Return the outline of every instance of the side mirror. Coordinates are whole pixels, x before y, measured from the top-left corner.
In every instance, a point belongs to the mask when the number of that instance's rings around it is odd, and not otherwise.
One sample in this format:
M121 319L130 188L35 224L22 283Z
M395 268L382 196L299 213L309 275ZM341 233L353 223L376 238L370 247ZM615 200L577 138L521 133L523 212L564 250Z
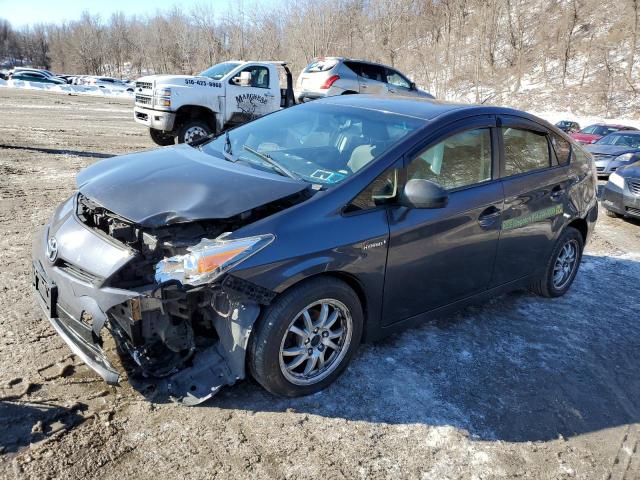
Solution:
M251 85L251 73L247 71L242 71L244 72L240 72L239 76L234 77L233 80L234 84L241 86L246 87Z
M406 184L400 196L399 203L404 206L410 208L422 208L426 209L441 208L446 206L448 202L448 194L442 187L433 182L422 179L410 179Z

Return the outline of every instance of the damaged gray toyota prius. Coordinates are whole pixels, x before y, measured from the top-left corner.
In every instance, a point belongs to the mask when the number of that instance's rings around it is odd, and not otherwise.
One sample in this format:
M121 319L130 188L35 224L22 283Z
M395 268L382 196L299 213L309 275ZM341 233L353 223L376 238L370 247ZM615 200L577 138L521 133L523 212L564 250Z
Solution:
M574 280L585 244L597 218L596 175L591 157L558 129L524 112L496 107L445 104L426 100L350 96L329 98L279 111L192 146L181 145L102 160L77 174L78 192L61 204L34 243L33 281L37 296L52 325L75 353L110 384L117 384L121 375L103 341L114 337L118 355L143 377L164 383L173 399L195 405L249 373L271 393L290 396L310 394L327 386L344 370L362 340L377 340L399 329L480 300L526 286L546 297L563 296Z

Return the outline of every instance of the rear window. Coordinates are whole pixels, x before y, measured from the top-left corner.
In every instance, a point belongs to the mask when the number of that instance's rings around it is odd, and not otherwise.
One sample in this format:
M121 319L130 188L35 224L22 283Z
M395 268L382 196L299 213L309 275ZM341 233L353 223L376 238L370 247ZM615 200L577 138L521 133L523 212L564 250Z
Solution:
M559 165L563 165L569 162L571 151L571 146L569 142L560 136L554 133L551 133L550 137L553 149L555 153Z
M338 62L336 59L324 59L322 60L318 60L314 61L307 66L304 71L306 73L314 73L327 71L333 68Z
M597 135L604 136L608 134L620 130L616 127L611 127L600 125L592 125L582 129L581 133Z

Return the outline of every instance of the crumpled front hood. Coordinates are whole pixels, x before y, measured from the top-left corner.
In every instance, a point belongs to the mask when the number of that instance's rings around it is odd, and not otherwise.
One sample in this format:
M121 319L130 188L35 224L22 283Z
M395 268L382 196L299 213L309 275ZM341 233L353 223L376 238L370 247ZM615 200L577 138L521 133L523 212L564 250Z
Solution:
M218 158L204 153L198 149L183 144L175 146L115 157L100 161L81 171L77 176L78 187L81 193L111 211L135 223L152 228L168 224L209 219L224 219L302 191L308 187L307 183L265 172Z
M585 147L586 150L593 154L616 156L631 152L635 153L639 149L636 149L626 146L609 145L601 144L593 144Z

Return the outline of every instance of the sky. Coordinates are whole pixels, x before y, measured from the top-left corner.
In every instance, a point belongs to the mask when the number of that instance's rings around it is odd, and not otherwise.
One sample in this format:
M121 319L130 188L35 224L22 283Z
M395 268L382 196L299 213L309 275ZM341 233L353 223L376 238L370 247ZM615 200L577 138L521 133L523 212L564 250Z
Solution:
M223 13L237 8L239 1L234 0L101 0L0 0L0 18L6 19L15 27L21 27L27 24L40 23L60 23L66 20L77 20L84 10L88 11L93 14L100 14L105 20L114 12L121 11L129 15L137 15L152 14L159 10L167 10L177 5L182 9L189 9L192 5L203 4L212 5L216 11ZM254 2L245 0L245 7Z

